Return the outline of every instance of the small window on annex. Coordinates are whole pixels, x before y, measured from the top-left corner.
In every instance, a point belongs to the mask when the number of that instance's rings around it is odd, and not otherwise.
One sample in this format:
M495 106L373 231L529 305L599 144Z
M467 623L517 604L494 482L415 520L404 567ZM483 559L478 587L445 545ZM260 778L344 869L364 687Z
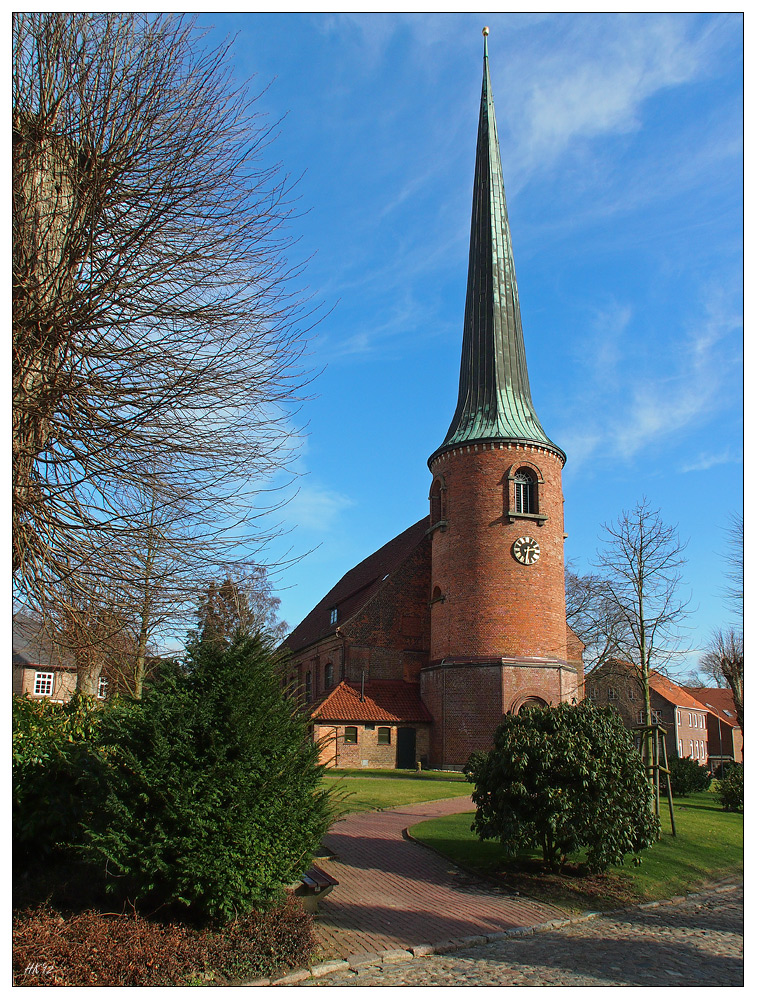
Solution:
M520 469L514 478L514 509L516 513L523 513L534 514L538 513L536 499L536 483L533 474L529 471L525 469Z
M344 730L344 744L357 744L358 740L358 731L356 726L346 726Z
M608 687L608 700L615 701L619 699L619 692L617 688L613 687Z
M53 692L54 673L50 672L36 672L34 683L34 695L51 696Z
M383 727L379 726L377 733L377 743L380 745L391 745L391 731L390 727Z
M98 688L97 697L102 700L106 699L107 695L108 687L108 681L106 677L100 676L98 680Z

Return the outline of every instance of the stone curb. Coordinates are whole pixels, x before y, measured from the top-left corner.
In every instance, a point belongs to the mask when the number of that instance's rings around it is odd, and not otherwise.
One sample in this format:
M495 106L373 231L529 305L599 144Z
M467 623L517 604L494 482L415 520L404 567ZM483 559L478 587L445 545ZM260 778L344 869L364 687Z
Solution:
M389 949L374 953L362 953L350 956L347 960L330 960L309 968L294 970L285 976L275 979L260 979L242 983L244 987L294 985L310 978L318 978L332 973L352 971L357 974L375 966L436 955L441 955L468 948L509 938L528 936L602 917L609 917L639 910L679 904L713 892L720 893L740 888L741 882L719 886L714 886L706 890L638 904L633 906L610 911L587 911L572 917L560 918L529 926L516 927L493 933L434 943L424 943L411 946L406 949Z

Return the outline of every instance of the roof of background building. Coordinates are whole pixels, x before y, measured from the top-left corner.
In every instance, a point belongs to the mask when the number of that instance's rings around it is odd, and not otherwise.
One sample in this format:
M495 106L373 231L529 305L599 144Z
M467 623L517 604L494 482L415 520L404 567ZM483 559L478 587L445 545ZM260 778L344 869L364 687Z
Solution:
M343 681L311 709L310 717L321 721L371 723L432 722L433 718L420 697L419 684L394 680L367 680L364 686L364 698L361 702L361 686Z
M659 695L678 707L703 711L708 711L707 707L703 704L688 690L680 686L656 670L650 670L650 688ZM595 668L586 675L585 682L589 682L595 674L599 677L626 676L633 676L638 679L638 675L635 666L631 663L615 660L609 660Z
M76 669L72 654L68 650L62 649L49 637L42 623L26 615L16 613L13 617L13 645L12 662L14 666L49 667L71 670Z
M362 609L388 576L401 565L404 561L424 539L429 525L429 516L427 515L365 559L343 576L340 580L290 634L284 643L292 652L296 652L332 634ZM337 608L337 621L333 624L330 619L330 611Z
M733 695L730 689L703 687L693 687L687 686L687 690L702 704L719 717L730 726L738 728L739 727Z
M689 692L658 672L653 670L650 674L650 687L663 697L677 706L683 708L707 711L706 707L702 704Z

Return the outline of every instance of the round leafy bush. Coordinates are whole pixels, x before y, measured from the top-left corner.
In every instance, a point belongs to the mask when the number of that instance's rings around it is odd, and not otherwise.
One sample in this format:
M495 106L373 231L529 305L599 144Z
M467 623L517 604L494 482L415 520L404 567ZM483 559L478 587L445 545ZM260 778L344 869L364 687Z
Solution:
M97 794L103 803L87 824L86 854L105 869L108 889L144 907L166 906L200 922L224 920L246 912L298 879L309 864L329 823L329 799L319 784L318 751L308 736L307 721L282 694L276 671L277 659L260 637L238 639L232 643L196 643L183 672L168 673L143 699L138 710L112 711L104 722Z
M547 708L534 708L519 716L506 716L496 732L492 751L473 755L465 770L475 787L472 798L478 808L472 828L482 840L498 838L510 856L527 849L541 849L544 862L555 868L568 856L586 847L588 867L597 871L622 862L625 855L637 853L655 841L660 825L652 810L652 795L640 756L617 711L583 702L579 705L562 704Z
M734 763L725 771L724 776L717 783L717 795L725 811L743 811L744 799L744 773L742 764Z
M76 694L66 706L47 700L13 696L12 774L13 796L12 830L15 861L22 863L32 858L36 866L56 851L81 841L81 822L92 803L83 796L79 780L88 767L91 748L96 744L101 723L107 708L99 706L95 699Z
M676 797L684 797L691 793L707 791L711 785L712 776L706 766L701 765L691 757L675 758L670 761L670 783L672 795Z

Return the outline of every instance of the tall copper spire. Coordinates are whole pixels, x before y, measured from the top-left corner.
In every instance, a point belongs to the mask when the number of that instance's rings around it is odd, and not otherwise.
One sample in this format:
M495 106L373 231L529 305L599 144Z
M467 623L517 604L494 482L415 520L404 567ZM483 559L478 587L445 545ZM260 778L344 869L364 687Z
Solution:
M468 277L458 402L452 422L443 443L429 461L450 448L474 442L512 441L545 445L565 455L546 435L535 412L530 392L513 255L489 70L487 39L488 31L485 27L483 78L474 181Z

